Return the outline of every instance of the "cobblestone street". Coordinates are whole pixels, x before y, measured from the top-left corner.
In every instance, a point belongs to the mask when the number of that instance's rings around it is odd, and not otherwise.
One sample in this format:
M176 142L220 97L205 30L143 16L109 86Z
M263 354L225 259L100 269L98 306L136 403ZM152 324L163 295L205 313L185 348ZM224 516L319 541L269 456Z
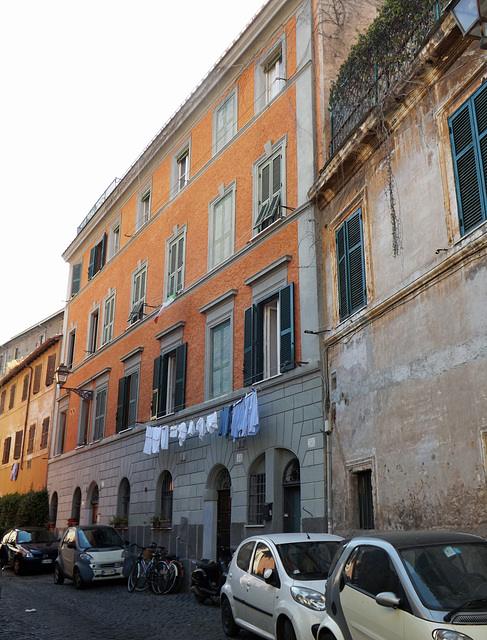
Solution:
M157 596L150 591L129 593L125 584L97 584L80 591L75 590L71 582L67 580L64 585L54 585L52 574L15 576L9 568L2 572L0 607L0 637L15 640L85 640L93 639L108 640L161 640L225 640L221 627L220 610L219 605L199 605L190 593L171 594L166 596ZM243 640L257 640L256 636L242 631L239 637Z

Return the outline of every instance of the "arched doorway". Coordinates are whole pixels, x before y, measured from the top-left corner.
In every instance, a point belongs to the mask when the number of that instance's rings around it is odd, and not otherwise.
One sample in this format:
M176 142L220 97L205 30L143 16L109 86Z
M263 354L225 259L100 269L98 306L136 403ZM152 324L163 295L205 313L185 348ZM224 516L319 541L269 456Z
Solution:
M284 470L282 482L283 490L283 531L286 533L299 532L301 528L300 516L301 512L300 485L300 468L298 458L294 458L289 461Z
M227 469L222 469L217 478L217 538L217 553L220 547L230 547L231 510L231 480L230 475Z
M98 521L99 499L99 492L98 485L95 484L92 489L91 493L90 502L91 524L96 524Z
M81 493L81 489L77 487L73 495L71 514L71 518L67 525L77 525L80 523L81 501L82 496Z
M56 526L58 507L58 494L59 493L55 492L52 495L51 499L50 508L49 519L52 524L53 528Z
M117 511L117 515L121 515L126 516L127 523L129 519L130 505L130 484L128 479L124 477L121 482L119 486L118 498Z

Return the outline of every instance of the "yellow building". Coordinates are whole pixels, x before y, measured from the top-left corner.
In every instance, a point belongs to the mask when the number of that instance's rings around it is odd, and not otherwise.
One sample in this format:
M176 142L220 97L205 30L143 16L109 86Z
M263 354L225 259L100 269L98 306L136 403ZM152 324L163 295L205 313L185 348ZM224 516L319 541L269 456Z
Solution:
M12 493L26 493L31 490L40 490L46 486L47 474L47 463L56 391L54 373L59 360L59 352L61 344L61 334L48 339L3 377L0 381L0 496Z

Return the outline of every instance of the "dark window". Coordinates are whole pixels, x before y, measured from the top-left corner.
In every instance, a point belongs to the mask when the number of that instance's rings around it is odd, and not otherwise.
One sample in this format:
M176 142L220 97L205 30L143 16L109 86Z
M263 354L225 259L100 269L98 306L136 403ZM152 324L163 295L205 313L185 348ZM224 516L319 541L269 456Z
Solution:
M71 518L75 520L78 524L80 519L81 503L81 491L79 487L77 487L74 493L73 497L71 514ZM72 530L74 535L75 537L75 530ZM74 542L74 537L73 539Z
M89 319L89 323L88 344L87 353L88 355L92 354L96 352L98 340L99 318L99 311L97 310L90 314Z
M6 390L3 390L0 397L0 414L4 413L5 409L6 397Z
M161 485L161 499L160 503L161 511L161 518L167 520L172 521L173 501L173 480L171 474L167 471L163 473Z
M294 325L293 282L278 291L275 295L252 306L245 310L244 343L244 386L291 369L295 367L294 342Z
M20 458L22 449L23 431L22 432L21 430L16 432L15 436L14 455L14 459L18 459Z
M250 542L246 543L239 549L236 562L237 566L242 570L248 572L249 570L250 561L255 544L255 541Z
M116 433L135 425L137 417L138 391L138 380L139 372L135 371L119 380L118 398L116 420Z
M39 392L40 388L41 379L42 371L42 364L35 366L34 376L34 380L33 391L34 394Z
M257 525L264 524L265 500L266 477L265 473L257 473L249 476L249 501L248 524L251 525Z
M487 86L483 85L449 120L449 128L455 176L460 225L462 236L480 224L487 218L487 196L486 192L487 168Z
M16 384L13 384L10 389L9 408L9 410L13 408L15 402L15 398Z
M2 464L6 464L9 462L11 443L11 437L7 437L4 441Z
M374 529L374 515L373 502L372 479L372 473L370 469L356 473L357 483L358 508L359 512L359 529Z
M88 279L90 279L104 266L106 258L106 245L107 235L105 232L100 242L93 247L90 252L90 257L88 273Z
M391 592L401 597L405 596L401 583L387 552L380 548L369 546L363 546L354 550L351 558L347 563L347 568L345 572L344 577L349 585L359 589L374 597L383 592Z
M81 284L82 268L82 261L81 261L73 266L72 275L71 298L79 292Z
M60 454L64 453L65 447L66 426L67 416L66 411L59 412L58 427L57 443L56 450L56 454Z
M48 357L47 371L46 374L46 380L45 382L46 386L50 386L53 382L54 380L54 376L56 365L56 354L53 354Z
M67 358L67 364L68 369L73 367L74 357L76 338L76 331L74 330L69 333L68 339Z
M185 404L186 363L187 357L187 343L183 343L174 349L160 356L154 360L153 379L153 386L151 410L151 417L153 418L162 416L183 409Z
M28 442L27 453L33 453L34 449L35 433L35 425L31 425L29 429L28 438Z
M41 449L45 449L47 447L48 443L49 430L50 418L48 417L43 420L42 425L41 440L40 447Z
M23 381L22 400L22 402L26 400L28 396L29 384L30 377L27 373L24 377Z
M80 404L77 443L79 446L88 444L89 434L89 422L91 405L91 401L87 399L81 399Z
M366 304L365 270L364 263L362 220L362 209L360 208L337 230L336 235L338 270L339 302L339 314L341 321Z

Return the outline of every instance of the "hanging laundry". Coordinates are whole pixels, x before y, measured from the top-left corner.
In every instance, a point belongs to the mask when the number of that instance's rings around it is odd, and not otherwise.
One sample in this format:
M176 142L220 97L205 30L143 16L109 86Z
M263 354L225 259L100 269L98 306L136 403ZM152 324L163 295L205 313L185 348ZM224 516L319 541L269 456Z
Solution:
M15 481L17 478L19 467L18 461L17 463L16 461L12 467L10 478L11 481Z
M167 450L169 445L169 427L164 425L161 429L161 433L160 446L161 450Z
M161 428L162 427L158 426L157 427L153 427L152 436L152 453L159 453L161 434Z
M206 425L204 419L205 418L200 417L197 421L196 426L199 436L199 437L202 441L206 432Z
M178 429L179 445L182 446L183 445L186 439L187 435L187 427L186 422L182 422L178 427Z
M251 436L257 434L260 428L258 408L257 392L254 388L249 394L247 394L245 399L247 412L247 420L248 424L247 429L247 435Z
M209 414L206 419L206 429L209 434L211 434L218 430L218 423L217 412L212 412L214 413Z
M243 397L233 404L233 413L231 429L231 434L234 440L244 436L246 429L246 407L245 402Z
M228 438L231 432L232 418L233 410L233 406L231 405L223 408L220 412L220 424L218 434Z
M152 435L153 427L151 426L147 426L146 429L146 433L144 446L143 453L150 455L152 452Z
M178 426L176 425L172 425L170 428L170 432L169 434L170 438L177 438L178 436Z
M193 420L190 420L188 427L188 431L187 435L190 436L191 436L195 435L196 429L195 424Z

